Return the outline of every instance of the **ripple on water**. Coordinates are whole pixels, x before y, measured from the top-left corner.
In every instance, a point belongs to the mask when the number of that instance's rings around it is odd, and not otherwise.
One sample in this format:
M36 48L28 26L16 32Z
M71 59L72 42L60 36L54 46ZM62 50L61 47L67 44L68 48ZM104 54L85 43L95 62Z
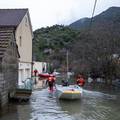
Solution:
M117 98L116 95L112 95L106 94L99 92L90 91L84 90L84 94L82 99L82 103L81 103L83 107L82 108L79 114L75 114L75 118L77 118L79 120L114 120L115 116L119 117L117 116L119 116L118 112L116 115L116 110L113 109L113 107L118 107L115 104ZM120 108L120 107L118 108L119 110ZM116 120L119 120L120 118L120 116L119 119Z
M119 114L120 108L120 97L117 95L103 94L105 93L93 91L83 90L83 95L81 99L77 101L65 101L59 100L56 98L54 92L53 94L49 93L47 89L42 89L44 90L37 90L33 91L33 93L31 97L30 103L24 105L20 104L16 105L11 105L7 108L8 112L9 113L5 112L4 115L0 116L0 120L120 120L120 112Z
M114 118L112 116L110 117L111 114L114 114L113 111L114 101L116 100L116 96L114 95L105 94L100 92L96 92L84 90L83 95L81 100L75 101L65 101L57 100L54 93L53 94L49 93L47 89L43 89L42 91L35 91L33 94L33 99L31 102L32 108L35 111L33 112L32 113L32 120L36 119L37 120L75 120L113 120L110 118ZM35 99L36 97L36 100L34 100ZM118 118L118 115L117 116Z
M54 94L53 92L53 94L48 92L48 90L46 89L41 90L43 91L37 91L33 92L33 94L31 102L33 113L32 111L32 116L31 120L71 120L71 118L68 114L64 114L66 113L62 111L61 110L60 106L57 105L56 98Z

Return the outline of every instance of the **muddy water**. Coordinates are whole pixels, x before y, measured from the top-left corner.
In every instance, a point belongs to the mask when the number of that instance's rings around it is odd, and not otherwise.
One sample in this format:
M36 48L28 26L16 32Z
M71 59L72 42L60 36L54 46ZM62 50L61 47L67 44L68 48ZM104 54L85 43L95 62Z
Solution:
M81 100L73 101L66 101L58 100L55 95L54 93L49 93L47 89L44 89L40 90L34 90L29 103L21 104L11 104L0 111L0 120L120 120L120 95L116 93L120 93L115 91L115 93L114 92L110 93L103 92L99 92L87 90L84 90Z

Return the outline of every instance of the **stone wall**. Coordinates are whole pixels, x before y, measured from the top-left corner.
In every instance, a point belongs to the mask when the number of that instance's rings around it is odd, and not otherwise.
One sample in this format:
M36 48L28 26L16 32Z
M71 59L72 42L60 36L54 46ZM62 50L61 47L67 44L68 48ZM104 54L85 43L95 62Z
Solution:
M0 70L1 68L0 73L0 107L5 105L8 101L8 96L10 92L14 91L17 85L18 73L18 53L15 40L13 31L11 34L12 36L10 40L9 39L9 43L4 53L4 57L3 55L1 62L0 60L0 67L1 65Z
M3 102L2 99L2 91L4 88L4 78L2 73L0 71L0 106L1 106Z

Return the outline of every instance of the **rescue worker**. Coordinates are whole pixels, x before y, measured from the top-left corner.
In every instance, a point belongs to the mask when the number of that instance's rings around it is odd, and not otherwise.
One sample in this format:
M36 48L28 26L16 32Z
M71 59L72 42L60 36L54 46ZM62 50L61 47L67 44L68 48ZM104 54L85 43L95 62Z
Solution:
M36 68L34 71L34 75L36 78L38 71Z
M35 84L37 84L37 80L36 79L38 71L36 68L34 71L35 80Z
M47 80L46 83L47 85L48 83L49 89L49 90L53 92L53 87L55 83L55 79L56 79L54 75L50 75Z
M85 81L82 75L78 75L77 80L76 82L78 86L83 87L85 83Z
M62 86L68 86L69 84L68 85L68 80L62 80Z

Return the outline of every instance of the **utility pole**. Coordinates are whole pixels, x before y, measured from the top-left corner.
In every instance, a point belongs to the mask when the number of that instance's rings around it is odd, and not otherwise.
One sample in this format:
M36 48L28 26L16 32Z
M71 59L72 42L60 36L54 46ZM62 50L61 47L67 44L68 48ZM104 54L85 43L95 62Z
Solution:
M68 59L68 49L67 51L66 58L67 70L67 81L69 77L68 76L69 67L68 64L69 66Z

